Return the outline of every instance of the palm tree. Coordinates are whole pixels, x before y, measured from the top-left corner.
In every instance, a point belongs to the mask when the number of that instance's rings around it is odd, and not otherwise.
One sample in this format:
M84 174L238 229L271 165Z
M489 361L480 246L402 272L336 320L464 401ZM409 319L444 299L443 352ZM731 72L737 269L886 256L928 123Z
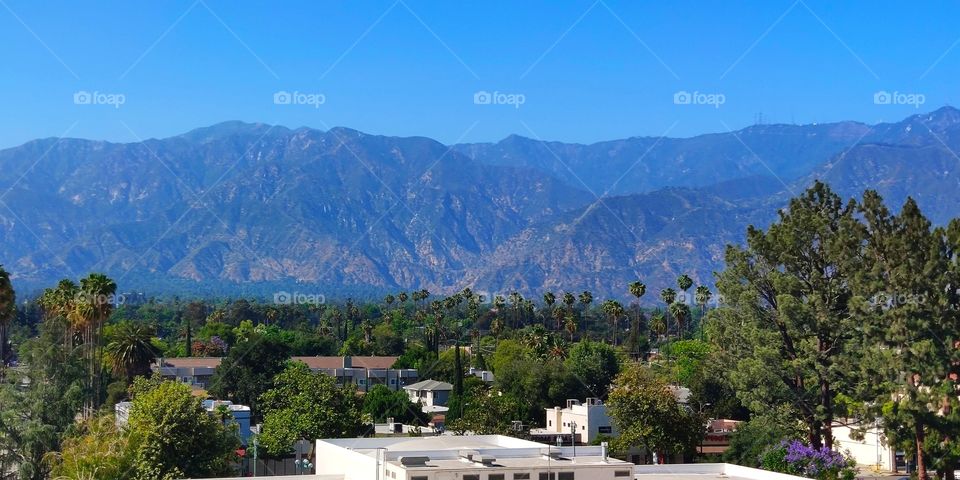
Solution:
M116 326L111 336L111 340L106 347L113 373L126 379L128 383L132 383L134 377L138 375L150 375L150 364L159 353L151 342L155 332L151 326L139 323L123 322Z
M504 331L504 324L502 319L498 316L498 317L494 318L490 326L491 333L495 336L494 337L499 339L500 334Z
M607 300L602 305L601 309L609 317L612 328L612 343L615 347L617 343L617 337L618 321L624 312L623 306L617 300Z
M99 406L99 397L101 380L102 350L101 334L103 325L109 317L114 307L113 302L117 287L115 282L103 274L93 273L80 280L80 287L81 299L76 308L77 318L81 319L86 331L86 340L88 359L90 366L92 397L89 414Z
M398 299L401 306L405 304L408 299L408 293L404 291L405 292L401 292L397 295L397 299Z
M560 330L563 322L567 314L563 308L558 306L552 310L552 315L556 322L556 330Z
M671 304L669 308L671 314L677 323L678 333L681 339L683 339L685 330L684 326L686 321L690 315L690 310L688 305L679 301Z
M361 328L363 332L364 336L365 343L369 344L371 341L371 337L373 329L373 325L369 322L371 321L365 319L361 324Z
M7 273L0 264L0 379L4 378L4 371L7 364L9 354L8 349L8 329L16 315L15 294L8 272Z
M650 324L650 328L652 332L656 333L658 337L662 337L666 333L667 327L666 319L661 312L656 312L651 319Z
M546 318L553 310L553 306L556 301L556 297L552 291L548 291L543 294L543 298L545 307L542 313L544 319L544 323L546 323ZM560 326L558 320L556 330L559 330Z
M579 295L578 300L581 305L583 320L585 328L589 329L589 320L588 316L589 310L589 306L593 300L593 296L591 292L585 290Z
M661 300L666 304L666 309L665 313L669 315L669 307L675 302L676 298L676 291L671 288L668 288L661 290L660 295ZM669 329L669 322L668 327Z
M701 338L703 338L703 324L705 317L705 310L707 305L712 297L712 292L704 285L699 285L695 291L695 302L700 306L701 312L700 322Z
M572 293L568 292L564 292L562 300L567 307L569 311L572 311L572 307L576 301L575 297Z
M628 286L629 291L637 300L636 323L636 328L639 329L640 327L640 320L641 312L640 301L641 297L645 295L646 289L646 285L639 281L633 281Z
M574 338L574 334L576 333L578 328L577 323L574 316L568 315L565 319L565 330L569 333L570 337L570 341L572 342Z
M496 295L493 300L493 305L495 310L499 312L503 309L505 305L505 301L504 297L500 295Z
M686 293L689 288L693 285L692 279L686 274L681 274L677 279L677 284L681 291Z

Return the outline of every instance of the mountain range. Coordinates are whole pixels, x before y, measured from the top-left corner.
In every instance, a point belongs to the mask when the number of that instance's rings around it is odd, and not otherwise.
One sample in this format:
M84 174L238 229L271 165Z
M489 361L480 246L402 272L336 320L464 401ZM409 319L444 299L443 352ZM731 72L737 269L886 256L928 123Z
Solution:
M311 289L329 296L421 288L446 293L468 286L488 293L590 290L602 296L626 297L626 283L641 278L653 292L672 284L679 273L688 273L699 283L712 284L712 272L722 268L725 245L742 242L747 225L767 225L790 198L820 178L844 196L858 196L866 188L877 189L894 209L912 195L935 222L944 223L960 212L960 111L946 107L896 122L871 125L855 122L803 125L756 125L736 131L685 138L638 137L581 145L511 136L499 142L447 146L425 137L387 137L339 127L325 131L229 121L169 138L123 143L64 138L41 139L0 151L0 261L18 284L37 288L99 270L117 279L121 289L134 288L153 293L199 293L212 284L225 294L285 288Z

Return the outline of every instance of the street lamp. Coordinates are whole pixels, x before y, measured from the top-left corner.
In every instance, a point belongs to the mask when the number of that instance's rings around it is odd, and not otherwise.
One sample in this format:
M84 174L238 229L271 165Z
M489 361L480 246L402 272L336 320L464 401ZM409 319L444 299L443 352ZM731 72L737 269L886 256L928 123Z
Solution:
M576 439L575 439L577 424L574 420L570 423L571 433L571 443L573 447L573 457L576 457Z

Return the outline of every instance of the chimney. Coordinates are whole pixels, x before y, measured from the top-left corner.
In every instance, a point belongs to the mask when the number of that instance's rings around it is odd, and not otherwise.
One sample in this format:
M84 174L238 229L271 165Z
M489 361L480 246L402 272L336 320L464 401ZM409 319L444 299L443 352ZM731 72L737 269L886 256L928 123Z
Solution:
M343 356L342 359L343 368L352 368L352 358L349 356Z

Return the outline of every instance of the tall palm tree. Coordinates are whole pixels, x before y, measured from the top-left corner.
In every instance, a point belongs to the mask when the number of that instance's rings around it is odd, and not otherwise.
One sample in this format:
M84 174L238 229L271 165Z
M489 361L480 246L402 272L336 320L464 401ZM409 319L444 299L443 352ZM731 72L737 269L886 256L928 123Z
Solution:
M590 304L593 302L593 296L591 292L586 290L578 295L578 300L581 305L582 314L583 318L583 322L585 326L585 329L589 329L590 321L588 317Z
M651 331L657 334L658 338L663 336L667 330L667 323L665 318L661 312L657 312L653 314L650 323L650 327Z
M695 301L700 307L700 320L701 340L703 337L703 324L705 317L705 310L707 305L712 297L712 292L704 285L699 285L695 291Z
M687 304L678 301L671 304L669 308L670 312L677 324L678 332L681 339L683 339L685 331L684 325L690 316L690 310Z
M568 292L564 292L562 299L563 303L567 306L568 310L571 311L573 306L576 301L576 297L572 293Z
M7 271L6 272L0 264L0 379L4 378L4 371L9 357L8 344L8 331L9 327L16 315L15 293Z
M553 306L556 301L556 297L554 293L550 291L548 291L543 294L543 298L545 307L542 311L542 315L544 319L544 323L546 323L547 316L553 312ZM556 330L559 330L559 322L558 320Z
M623 306L617 300L607 300L602 304L601 309L608 317L610 321L612 329L612 343L615 347L617 341L618 320L624 313Z
M568 333L570 337L570 341L572 342L574 338L574 334L576 333L578 328L576 320L574 316L570 315L565 317L565 329ZM558 311L560 310L558 307Z
M677 294L675 290L671 288L666 288L660 291L660 296L661 300L666 304L665 314L668 315L670 314L669 308L675 302ZM669 331L669 321L667 325Z
M369 320L366 319L362 321L361 326L364 336L365 343L369 344L371 342L371 338L373 329L373 326Z
M553 309L552 315L556 322L556 330L560 331L561 326L564 321L567 314L563 308L558 306Z
M139 323L123 322L116 326L106 347L112 370L116 375L125 377L128 383L132 383L134 377L138 375L150 375L150 364L159 353L152 343L155 330L149 325Z
M87 354L90 367L92 398L89 415L99 406L102 375L101 369L103 352L101 337L103 325L109 317L113 310L116 290L116 283L105 275L98 273L93 273L80 280L81 301L77 305L77 318L82 320L86 333Z
M646 285L639 281L633 281L628 286L629 292L637 299L636 318L636 328L639 329L640 327L640 322L641 310L640 301L641 297L645 295L646 291Z
M685 294L693 284L693 280L686 274L681 274L677 279L677 284L680 289Z
M504 331L504 323L502 319L498 316L492 320L490 327L491 332L494 336L494 337L499 339L500 334Z

